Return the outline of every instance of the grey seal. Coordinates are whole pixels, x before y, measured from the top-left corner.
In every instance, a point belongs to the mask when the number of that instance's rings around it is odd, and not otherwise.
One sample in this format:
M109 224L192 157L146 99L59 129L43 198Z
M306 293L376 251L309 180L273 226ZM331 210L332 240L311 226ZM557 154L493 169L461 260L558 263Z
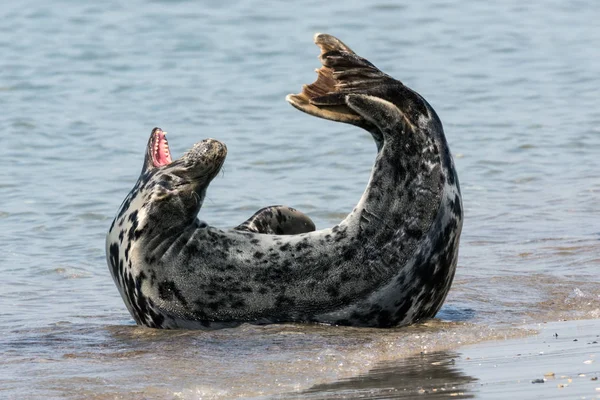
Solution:
M197 218L209 184L221 168L227 153L226 145L214 139L206 139L196 144L179 159L172 160L164 132L156 127L151 133L141 174L137 182L120 207L106 238L107 264L124 302L137 323L148 327L197 329L233 326L242 323L312 322L344 325L382 327L402 326L435 316L449 291L456 269L463 214L458 178L439 118L431 106L417 93L381 71L333 36L317 33L314 41L321 49L321 66L316 82L304 86L301 93L286 98L294 107L311 115L360 127L370 132L376 142L377 154L369 182L357 205L343 221L331 228L317 230L308 216L284 206L274 206L260 211L237 228L224 230L211 226Z

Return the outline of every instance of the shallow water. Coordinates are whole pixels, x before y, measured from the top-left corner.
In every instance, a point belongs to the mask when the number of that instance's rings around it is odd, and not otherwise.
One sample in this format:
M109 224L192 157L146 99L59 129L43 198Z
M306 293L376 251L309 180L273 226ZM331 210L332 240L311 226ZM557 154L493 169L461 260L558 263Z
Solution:
M599 9L593 1L508 2L471 4L441 0L401 6L389 1L291 4L232 1L208 2L174 1L85 3L64 0L55 2L28 1L0 6L3 33L0 37L0 122L3 128L0 216L0 360L0 398L70 397L256 397L298 392L364 373L391 359L401 363L411 354L443 350L489 338L522 335L512 324L553 319L600 318L600 156L600 102ZM226 142L229 152L224 171L212 184L200 218L220 227L236 226L262 206L285 203L309 214L320 228L336 224L350 211L363 192L376 151L370 136L356 128L313 118L291 108L283 98L315 78L318 50L310 41L315 31L334 34L386 72L423 94L440 115L457 165L466 213L458 270L450 294L436 321L408 329L378 330L296 325L239 328L213 332L161 332L135 327L109 275L104 254L104 236L119 205L139 175L147 137L155 125L169 132L171 150L176 156L207 136Z

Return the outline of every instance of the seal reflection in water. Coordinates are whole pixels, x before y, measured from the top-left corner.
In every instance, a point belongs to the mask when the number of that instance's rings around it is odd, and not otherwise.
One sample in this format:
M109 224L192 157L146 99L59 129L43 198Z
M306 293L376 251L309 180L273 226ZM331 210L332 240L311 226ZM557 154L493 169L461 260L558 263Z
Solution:
M430 105L418 94L384 73L331 35L319 34L314 39L322 52L318 80L287 99L294 107L311 115L356 125L371 133L376 143L377 155L368 185L358 204L346 218L334 227L316 231L313 222L299 211L283 206L267 207L236 228L223 231L197 219L208 186L222 166L227 152L224 144L212 138L199 142L179 159L172 161L164 132L156 127L150 137L140 178L121 206L107 236L106 247L108 265L117 286L130 312L138 324L158 328L217 328L244 323L309 322L361 326L387 327L404 325L435 316L446 297L455 273L462 222L462 208L459 184L440 120Z

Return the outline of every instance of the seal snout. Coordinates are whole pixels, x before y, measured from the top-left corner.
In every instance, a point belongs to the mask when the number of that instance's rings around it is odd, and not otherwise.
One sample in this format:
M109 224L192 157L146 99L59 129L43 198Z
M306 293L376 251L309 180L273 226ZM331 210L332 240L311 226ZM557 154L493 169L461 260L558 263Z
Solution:
M208 163L221 161L222 162L227 154L227 148L225 144L215 139L209 138L195 144L191 152L197 156L202 157L204 162Z
M195 144L183 157L184 164L189 168L199 168L203 171L218 171L221 167L227 154L227 148L225 144L215 139L209 138Z
M210 138L208 139L203 140L205 141L199 142L206 148L207 153L212 153L226 155L227 153L227 148L225 144L215 139Z

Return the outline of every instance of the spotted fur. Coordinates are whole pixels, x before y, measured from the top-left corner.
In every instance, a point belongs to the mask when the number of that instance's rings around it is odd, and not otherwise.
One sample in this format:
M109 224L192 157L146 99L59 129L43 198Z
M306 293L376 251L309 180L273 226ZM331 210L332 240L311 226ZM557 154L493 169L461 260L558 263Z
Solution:
M292 105L310 114L359 126L370 132L376 141L378 152L367 188L354 210L338 225L327 229L287 235L262 233L266 228L221 230L196 219L207 188L222 165L226 152L224 144L211 139L199 143L181 158L163 167L152 167L147 155L140 178L121 206L107 236L106 247L109 269L130 312L138 324L158 328L217 328L241 323L310 322L360 326L389 327L409 324L436 315L448 292L456 269L463 212L458 180L440 121L433 109L420 95L383 73L332 36L322 35L316 38L324 52L320 58L326 70L320 72L329 80L317 81L324 89L316 89L301 98L288 98Z

